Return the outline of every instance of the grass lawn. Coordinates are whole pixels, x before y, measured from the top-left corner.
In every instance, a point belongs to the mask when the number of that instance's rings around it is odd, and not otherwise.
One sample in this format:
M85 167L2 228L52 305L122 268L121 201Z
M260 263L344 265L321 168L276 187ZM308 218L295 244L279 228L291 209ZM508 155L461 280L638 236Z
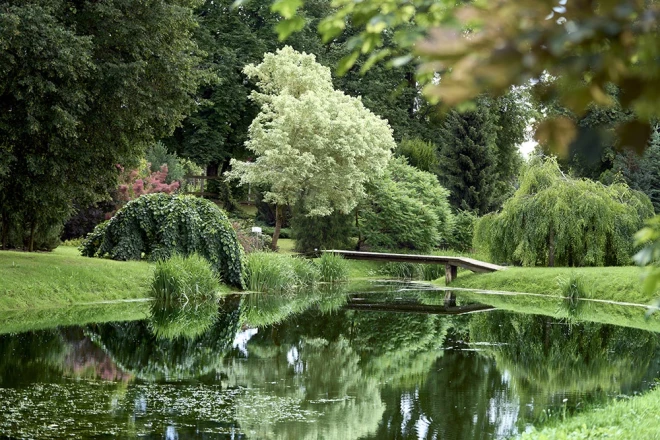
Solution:
M295 245L295 241L292 239L287 239L279 238L277 243L278 247L278 253L285 254L294 254L296 253L294 249Z
M567 280L573 277L580 279L586 291L586 297L590 298L641 304L648 304L656 297L643 294L641 290L641 276L643 269L635 266L624 267L549 268L528 267L524 268L514 267L501 271L482 274L476 274L466 271L459 271L458 278L450 285L454 287L503 291L532 293L556 296L561 296L563 292L559 280ZM445 286L444 279L438 279L433 283Z
M580 414L534 432L523 434L522 439L531 440L607 439L631 440L652 439L660 439L660 390L654 390L643 395L624 400L614 402L606 406L592 409Z
M104 259L81 257L75 247L61 246L49 253L32 253L9 251L0 251L0 310L30 309L106 301L133 299L148 297L153 268L148 262L121 262Z

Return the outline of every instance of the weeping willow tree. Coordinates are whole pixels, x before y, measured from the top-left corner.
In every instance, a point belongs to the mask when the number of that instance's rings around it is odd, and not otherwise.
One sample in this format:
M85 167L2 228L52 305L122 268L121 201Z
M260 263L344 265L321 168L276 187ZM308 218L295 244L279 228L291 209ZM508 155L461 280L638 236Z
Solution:
M482 217L475 227L475 246L486 250L494 261L533 266L539 265L556 266L594 266L631 264L633 251L633 235L653 213L653 207L647 196L640 192L630 189L624 182L607 186L587 179L573 179L564 175L560 170L555 159L536 158L531 161L521 176L520 186L512 198L506 201L501 211Z

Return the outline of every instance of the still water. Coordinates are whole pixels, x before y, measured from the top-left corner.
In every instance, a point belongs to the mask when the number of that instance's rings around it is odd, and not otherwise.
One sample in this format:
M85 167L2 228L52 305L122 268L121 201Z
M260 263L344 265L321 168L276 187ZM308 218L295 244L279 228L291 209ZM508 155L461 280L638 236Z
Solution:
M23 438L311 439L504 439L595 403L648 390L660 372L660 338L641 310L593 310L591 305L567 308L559 301L543 304L518 298L520 313L493 308L507 306L501 298L458 295L457 307L443 307L443 292L390 285L369 287L360 293L341 291L272 295L244 295L227 297L218 304L186 305L183 309L142 304L130 306L149 308L146 319L123 321L113 315L114 322L106 322L101 312L97 322L48 328L0 334L0 436Z

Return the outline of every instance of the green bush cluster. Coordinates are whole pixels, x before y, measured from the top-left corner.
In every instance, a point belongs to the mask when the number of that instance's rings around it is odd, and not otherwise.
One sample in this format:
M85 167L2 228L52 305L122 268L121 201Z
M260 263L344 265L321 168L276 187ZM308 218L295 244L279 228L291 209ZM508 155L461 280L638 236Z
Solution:
M334 211L331 215L321 217L317 216L307 216L302 212L295 211L291 221L291 229L295 243L295 251L303 253L312 253L318 250L327 249L347 249L355 246L352 237L356 236L355 219L355 215L343 214Z
M398 249L406 249L422 251L428 251L450 237L454 224L454 219L448 200L449 192L439 184L435 176L429 173L421 171L407 164L403 157L391 161L383 178L371 183L368 188L369 200L360 207L359 216L359 225L361 237L361 244L371 248Z
M560 170L555 159L538 159L531 162L521 176L519 188L511 199L506 201L501 212L484 216L476 223L474 238L475 247L486 250L494 261L534 266L539 265L572 266L609 266L630 264L634 250L632 237L643 225L644 220L653 215L653 207L648 197L641 192L630 189L626 184L620 183L607 186L587 179L573 179L564 175Z
M220 288L220 284L213 271L208 261L196 254L192 254L187 256L175 255L167 260L159 261L156 266L152 283L152 296L156 299L166 301L178 300L182 301L210 299L215 297Z
M472 249L473 244L474 226L478 218L476 214L470 211L462 210L458 210L454 216L454 226L452 232L443 243L443 246L451 249L464 252Z
M246 285L248 290L256 292L284 292L306 287L312 287L321 282L338 282L348 280L348 266L345 260L339 256L329 254L325 254L317 260L311 260L303 258L267 252L257 252L246 255Z
M107 257L117 260L138 260L144 257L153 261L166 260L176 254L187 255L196 253L210 262L212 268L223 282L239 287L243 287L243 251L237 240L236 234L224 212L213 203L205 199L189 196L157 193L142 196L129 202L109 220L99 225L87 237L80 248L82 255L90 257Z
M417 138L412 139L405 139L399 144L396 152L397 155L405 157L411 165L423 171L434 173L438 172L439 163L437 155L437 147L433 143Z

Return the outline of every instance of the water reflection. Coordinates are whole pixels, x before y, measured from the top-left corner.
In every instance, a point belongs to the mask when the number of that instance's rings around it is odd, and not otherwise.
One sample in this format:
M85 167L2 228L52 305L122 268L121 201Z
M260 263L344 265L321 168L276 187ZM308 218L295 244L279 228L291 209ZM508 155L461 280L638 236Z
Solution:
M223 301L180 309L153 305L150 319L70 327L0 336L0 398L4 403L0 416L0 434L29 437L91 436L165 438L354 439L478 439L507 438L543 421L552 414L622 393L629 394L646 389L658 372L660 360L656 333L595 323L568 322L545 316L489 310L467 315L444 315L443 293L392 290L375 294L334 291L278 296L258 295L226 297ZM480 310L471 305L459 304L463 311ZM418 313L409 313L416 304Z

